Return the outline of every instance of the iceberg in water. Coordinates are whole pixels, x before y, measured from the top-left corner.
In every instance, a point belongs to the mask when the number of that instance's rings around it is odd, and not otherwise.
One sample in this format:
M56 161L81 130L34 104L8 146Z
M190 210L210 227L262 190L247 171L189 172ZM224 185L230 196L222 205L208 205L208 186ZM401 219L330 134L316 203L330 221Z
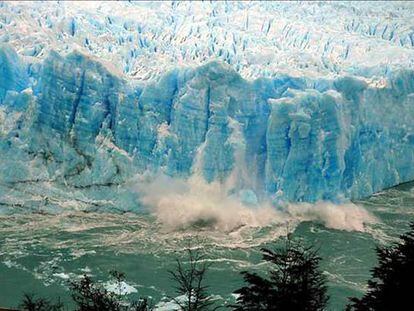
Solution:
M52 199L62 196L65 189L71 189L76 204L98 207L112 200L98 191L100 187L124 188L136 174L161 172L172 177L187 178L196 172L207 182L227 183L229 195L237 197L247 205L254 205L263 198L292 202L338 201L361 198L386 188L414 179L414 105L413 32L407 32L407 28L386 24L385 13L394 8L392 3L373 5L382 7L384 20L371 30L368 17L372 3L352 4L358 15L339 3L320 4L248 3L172 3L165 14L151 3L120 3L135 14L146 12L149 18L132 20L122 15L120 8L110 11L108 3L67 4L6 3L0 4L0 124L0 205L7 208L41 205L63 206ZM335 37L338 26L307 13L310 8L334 15L337 10L345 13L339 23L344 38ZM406 3L396 19L408 26L413 6ZM308 26L301 21L289 22L288 17L303 13ZM28 27L40 34L37 39L26 34ZM29 190L20 198L19 185ZM54 10L55 14L45 18L44 11ZM279 23L268 11L284 18ZM310 26L324 24L323 32ZM126 203L119 202L109 204L110 209ZM35 191L41 184L43 197Z

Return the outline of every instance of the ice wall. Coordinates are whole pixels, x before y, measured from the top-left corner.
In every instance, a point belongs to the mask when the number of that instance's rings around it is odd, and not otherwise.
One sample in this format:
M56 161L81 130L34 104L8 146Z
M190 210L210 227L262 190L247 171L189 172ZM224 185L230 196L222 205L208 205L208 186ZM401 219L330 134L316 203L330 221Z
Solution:
M59 184L81 189L99 186L122 185L137 173L161 171L173 177L189 177L193 172L196 159L206 181L225 182L236 168L241 170L234 187L261 198L268 197L278 200L314 202L320 200L337 201L364 197L388 187L414 179L414 127L412 122L414 115L414 72L410 70L391 70L386 77L368 79L349 76L340 76L331 79L311 78L297 78L282 74L272 78L261 78L250 81L244 79L229 65L218 61L192 68L179 66L151 82L137 83L126 80L94 58L79 52L73 52L64 57L53 51L40 63L31 63L17 55L10 46L2 45L0 49L0 89L2 93L0 139L0 181L9 185L39 181Z
M401 71L390 76L385 85L381 87L371 86L360 80L349 77L339 78L333 81L333 88L322 92L315 90L304 90L288 92L287 97L271 100L272 112L269 119L267 134L267 147L266 183L268 191L272 193L280 191L281 196L294 200L306 201L338 199L338 193L350 198L360 198L386 188L412 179L413 171L410 163L414 161L413 128L411 121L414 113L413 102L414 75L412 71Z

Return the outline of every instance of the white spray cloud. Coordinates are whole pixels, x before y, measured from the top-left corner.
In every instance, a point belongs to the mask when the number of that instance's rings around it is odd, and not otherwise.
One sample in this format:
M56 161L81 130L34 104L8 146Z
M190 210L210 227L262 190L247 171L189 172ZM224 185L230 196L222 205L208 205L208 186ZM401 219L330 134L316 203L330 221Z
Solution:
M231 134L226 142L233 147L234 165L232 172L224 182L215 181L210 183L206 182L203 176L203 156L207 141L199 147L194 162L191 176L187 179L179 179L160 174L156 176L139 176L138 189L142 196L142 201L145 205L150 206L160 222L170 228L181 228L201 222L221 231L231 231L240 227L261 227L280 222L284 216L269 204L264 202L259 206L248 206L244 203L248 200L252 202L258 201L252 189L241 188L249 184L249 178L245 166L245 142L239 123L229 117L228 125L231 129Z
M264 204L257 207L251 207L244 205L240 198L237 194L230 195L223 189L223 185L217 182L208 183L202 178L198 176L193 176L186 180L172 178L165 175L158 175L149 182L141 182L139 186L142 195L142 202L146 205L151 207L158 220L167 227L172 228L182 228L196 223L203 222L208 224L218 230L223 231L230 231L242 226L261 227L279 222L286 217L283 213L279 212L269 204Z
M377 221L375 217L362 207L352 203L341 204L339 205L328 202L320 202L313 204L308 203L296 204L291 204L286 207L287 212L293 217L301 221L317 221L323 223L328 228L350 231L365 231L365 224L373 223Z
M351 231L365 231L365 224L375 222L375 218L362 207L350 203L338 205L329 202L289 204L281 208L277 208L268 201L264 200L258 201L253 189L253 185L247 172L244 158L245 150L244 137L238 123L230 117L228 124L232 131L227 142L233 147L235 164L231 173L224 182L215 181L208 184L203 176L203 155L206 142L199 147L194 163L191 176L187 179L173 178L163 174L138 176L137 190L140 194L142 203L148 206L162 224L169 229L187 228L195 224L203 224L225 232L232 231L242 227L260 227L298 223L302 221L315 221L323 223L326 227L336 229Z
M352 203L338 204L327 202L289 204L281 208L277 208L268 202L260 202L254 206L245 204L241 196L236 194L230 195L223 189L223 185L218 182L207 183L204 179L197 176L191 176L188 180L174 178L164 175L144 179L138 184L142 197L142 201L145 205L149 206L159 221L169 229L185 228L197 223L202 222L220 231L231 231L241 227L263 227L271 225L283 225L287 223L298 223L304 221L313 221L321 223L328 228L350 231L365 231L365 225L376 222L376 218L362 207Z

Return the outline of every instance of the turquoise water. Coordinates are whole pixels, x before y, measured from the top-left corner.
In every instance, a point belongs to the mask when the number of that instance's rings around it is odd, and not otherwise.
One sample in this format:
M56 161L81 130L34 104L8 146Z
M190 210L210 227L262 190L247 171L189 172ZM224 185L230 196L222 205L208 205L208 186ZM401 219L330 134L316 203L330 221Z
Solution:
M174 296L173 284L167 271L173 268L175 259L181 257L184 249L191 240L193 245L199 244L203 248L212 264L208 277L211 293L226 301L232 301L231 292L242 285L240 270L262 270L266 268L260 261L260 246L270 246L287 228L272 226L227 232L218 232L208 229L166 230L150 215L69 212L58 215L32 214L19 214L0 217L0 305L10 307L17 306L24 292L34 292L47 297L62 297L64 301L70 301L67 289L67 277L75 277L86 273L103 282L107 281L108 270L115 269L125 272L127 276L126 282L138 290L140 294L151 296L156 302ZM362 294L370 269L376 263L375 246L390 243L400 234L407 230L409 222L414 220L414 184L405 184L378 194L366 200L355 202L376 216L379 221L367 226L366 232L351 232L329 229L316 222L303 222L294 228L294 235L319 247L323 260L322 267L328 277L330 288L330 310L342 310L349 296Z

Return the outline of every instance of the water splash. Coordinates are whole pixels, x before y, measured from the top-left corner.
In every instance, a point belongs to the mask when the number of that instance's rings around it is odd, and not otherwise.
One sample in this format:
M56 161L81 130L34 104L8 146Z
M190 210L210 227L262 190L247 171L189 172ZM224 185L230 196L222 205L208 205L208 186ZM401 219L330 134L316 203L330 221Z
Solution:
M329 228L351 231L365 231L365 224L375 223L376 219L362 207L352 203L337 205L328 202L290 204L276 206L267 198L263 198L259 201L254 188L254 184L247 172L245 156L246 152L246 146L240 124L229 117L228 126L232 130L226 142L233 147L234 162L233 169L227 178L222 181L207 182L203 176L204 158L204 151L208 141L201 144L197 151L192 169L192 174L187 179L181 178L174 178L161 173L154 175L143 175L137 177L136 189L140 193L142 203L150 208L160 223L170 230L183 229L206 226L222 232L235 232L242 228L260 228L268 226L279 226L286 227L287 223L293 230L300 221L319 221Z

